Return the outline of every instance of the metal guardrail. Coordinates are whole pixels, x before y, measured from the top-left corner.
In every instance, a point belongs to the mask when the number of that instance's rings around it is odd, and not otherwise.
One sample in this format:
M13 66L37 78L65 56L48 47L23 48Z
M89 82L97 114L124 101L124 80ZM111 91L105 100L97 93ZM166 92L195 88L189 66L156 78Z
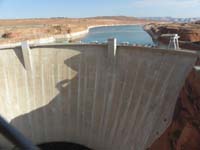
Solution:
M31 141L24 137L24 135L17 130L17 129L8 123L5 119L0 116L0 133L7 139L16 146L16 148L23 150L39 150L39 148L34 145Z

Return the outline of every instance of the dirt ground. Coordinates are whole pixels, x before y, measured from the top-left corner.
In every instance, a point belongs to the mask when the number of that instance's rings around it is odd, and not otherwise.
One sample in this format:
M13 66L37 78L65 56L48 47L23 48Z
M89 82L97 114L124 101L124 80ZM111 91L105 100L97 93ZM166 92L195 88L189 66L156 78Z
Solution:
M117 17L105 17L83 18L78 18L74 19L70 18L61 18L39 19L27 19L5 20L0 20L0 44L5 43L11 43L18 42L26 40L42 38L48 37L54 35L72 33L80 31L87 29L88 26L103 25L124 24L144 24L150 22L148 21L131 17L127 17L119 16Z

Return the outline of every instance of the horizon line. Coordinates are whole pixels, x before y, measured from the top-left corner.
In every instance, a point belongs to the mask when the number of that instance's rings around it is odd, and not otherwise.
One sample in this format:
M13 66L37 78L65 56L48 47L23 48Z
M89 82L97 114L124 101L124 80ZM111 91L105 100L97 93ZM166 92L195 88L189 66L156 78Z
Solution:
M124 15L110 15L106 16L105 15L101 16L95 16L79 17L74 17L60 16L44 17L24 17L8 18L0 18L0 20L16 20L23 19L21 20L25 19L23 20L28 19L85 19L90 18L105 17L127 17L134 18L143 19L147 18L145 19L152 18L175 18L180 19L195 18L200 18L200 16L198 17L181 17L165 16L144 16L140 17Z

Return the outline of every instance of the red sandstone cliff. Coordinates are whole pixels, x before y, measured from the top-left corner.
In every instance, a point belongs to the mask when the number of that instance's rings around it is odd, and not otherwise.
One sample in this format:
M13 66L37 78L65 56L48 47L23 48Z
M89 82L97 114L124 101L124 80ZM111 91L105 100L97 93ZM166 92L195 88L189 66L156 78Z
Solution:
M160 35L164 34L178 34L180 37L179 41L181 49L182 48L183 48L195 50L200 50L200 24L196 23L184 24L177 23L159 24L151 23L153 24L149 24L144 27L147 32L152 36L154 40L157 40L163 43L167 44L169 43L169 39Z

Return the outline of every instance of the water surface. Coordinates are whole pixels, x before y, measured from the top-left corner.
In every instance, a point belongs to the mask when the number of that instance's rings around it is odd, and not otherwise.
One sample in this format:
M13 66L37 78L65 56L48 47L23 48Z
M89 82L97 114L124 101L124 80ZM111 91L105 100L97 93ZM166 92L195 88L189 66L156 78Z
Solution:
M138 25L127 25L125 26L114 26L102 27L98 27L90 29L89 33L82 39L80 40L85 43L97 42L95 41L102 43L106 42L108 38L117 38L118 43L128 42L129 44L133 44L150 45L154 45L152 39L147 32L144 31L142 26Z

